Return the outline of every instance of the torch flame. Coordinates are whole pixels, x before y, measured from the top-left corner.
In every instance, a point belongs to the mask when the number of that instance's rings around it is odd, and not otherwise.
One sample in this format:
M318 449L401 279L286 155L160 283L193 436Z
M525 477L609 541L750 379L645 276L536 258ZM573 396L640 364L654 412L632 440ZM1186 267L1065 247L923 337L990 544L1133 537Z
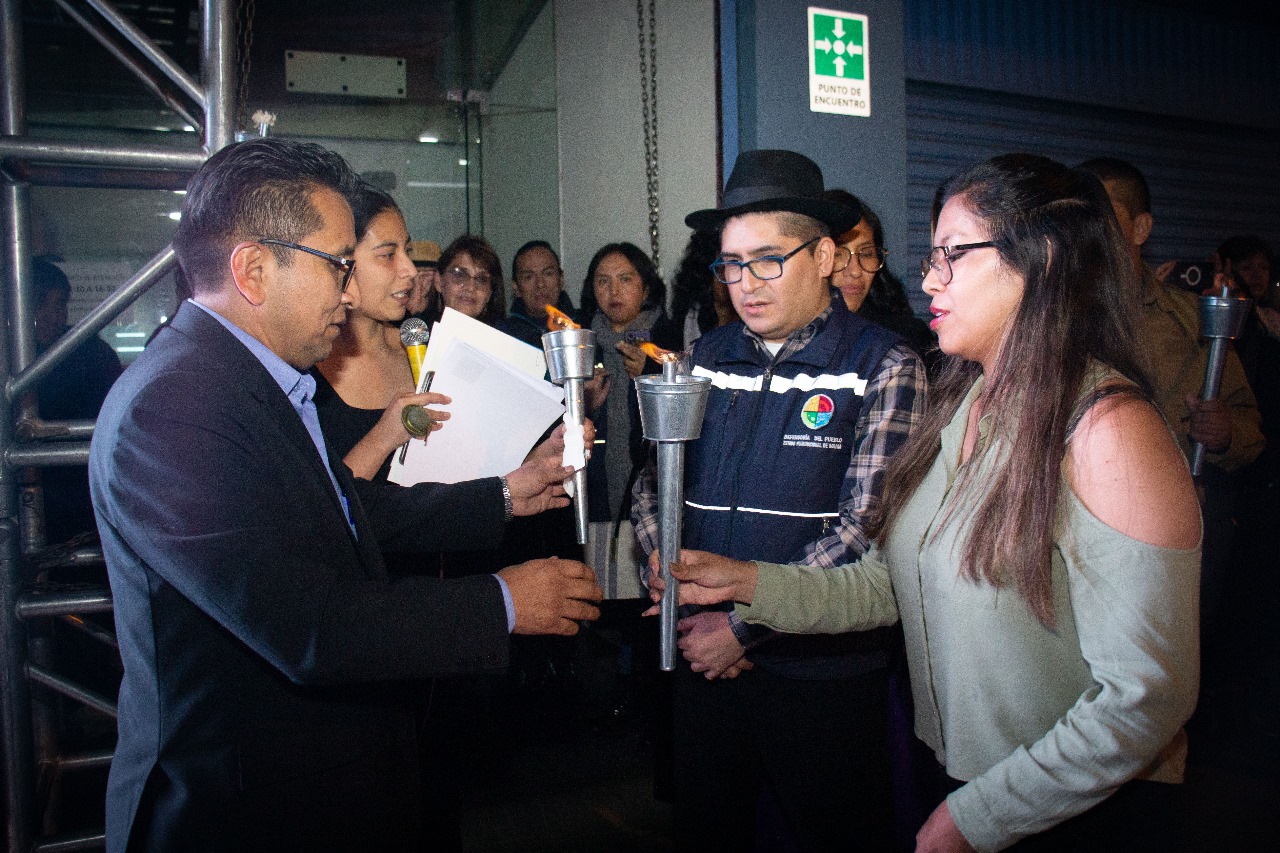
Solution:
M582 327L573 321L569 315L552 305L546 304L547 318L547 327L549 331L558 331L574 329L579 329Z
M680 357L680 353L661 348L649 341L642 341L638 345L641 350L650 358L657 362L662 363L670 361L678 361Z

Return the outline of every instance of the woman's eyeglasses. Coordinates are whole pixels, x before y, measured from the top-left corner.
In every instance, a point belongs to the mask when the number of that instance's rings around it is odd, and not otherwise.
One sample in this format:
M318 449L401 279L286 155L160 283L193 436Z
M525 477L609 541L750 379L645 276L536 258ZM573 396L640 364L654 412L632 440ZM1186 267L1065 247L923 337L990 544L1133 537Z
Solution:
M888 251L872 246L862 248L855 252L843 246L837 246L834 257L832 274L845 270L856 259L858 267L863 271L869 274L874 274L884 267Z
M491 287L492 279L488 273L481 272L473 274L460 267L451 267L444 272L442 276L446 283L455 287L461 287L467 284L472 284L480 289L487 289Z
M991 241L973 243L948 246L937 246L932 248L930 254L923 259L920 266L922 279L928 276L931 270L936 273L940 284L946 285L951 282L953 274L951 262L960 256L955 253L962 253L975 249L991 247L995 247L995 243Z

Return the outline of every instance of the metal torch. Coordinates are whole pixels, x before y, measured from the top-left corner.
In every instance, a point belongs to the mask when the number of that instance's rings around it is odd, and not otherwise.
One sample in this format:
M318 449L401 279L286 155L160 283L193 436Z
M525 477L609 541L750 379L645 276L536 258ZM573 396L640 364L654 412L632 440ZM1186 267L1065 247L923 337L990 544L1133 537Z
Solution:
M551 381L565 389L567 419L578 425L580 431L585 428L584 381L592 377L595 363L596 342L594 332L588 329L568 328L545 333L541 338ZM587 544L588 526L587 473L585 468L580 468L573 474L575 519L578 544Z
M1239 336L1243 323L1252 304L1252 300L1221 296L1201 296L1199 317L1202 337L1210 339L1210 349L1205 372L1201 401L1216 399L1219 394L1222 374L1229 341ZM1198 477L1201 472L1205 451L1204 444L1197 442L1193 444L1192 475Z
M676 659L676 627L678 611L678 584L670 573L671 562L678 560L682 537L684 466L684 443L699 438L711 382L710 377L693 377L681 371L679 358L671 357L663 361L662 376L648 375L635 378L644 437L657 443L657 470L660 567L665 586L660 609L660 666L663 671L674 671Z

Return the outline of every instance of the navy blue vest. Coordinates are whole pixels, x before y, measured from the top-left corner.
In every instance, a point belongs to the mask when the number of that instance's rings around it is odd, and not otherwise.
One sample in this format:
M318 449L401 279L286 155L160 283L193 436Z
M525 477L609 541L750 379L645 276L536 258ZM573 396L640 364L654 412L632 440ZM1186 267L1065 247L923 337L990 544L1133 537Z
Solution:
M773 365L738 323L712 330L697 341L693 354L694 374L713 377L701 437L686 448L684 546L742 559L784 563L800 561L808 544L826 536L839 521L839 507L861 483L846 480L868 381L877 374L889 348L902 341L897 335L849 312L838 298L828 319L806 348ZM857 674L883 665L883 657L865 633L833 636L786 635L771 639L749 655L753 661L779 674L799 678L833 678Z

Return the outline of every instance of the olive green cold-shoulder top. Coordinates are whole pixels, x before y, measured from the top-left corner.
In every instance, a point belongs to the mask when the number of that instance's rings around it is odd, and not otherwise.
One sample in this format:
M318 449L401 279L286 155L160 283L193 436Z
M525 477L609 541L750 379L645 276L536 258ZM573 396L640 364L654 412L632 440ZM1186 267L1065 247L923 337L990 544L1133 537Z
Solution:
M1194 708L1198 687L1198 582L1200 549L1166 549L1132 539L1096 519L1063 481L1051 566L1057 626L1052 631L1039 622L1013 586L998 587L961 578L958 558L977 496L957 493L967 415L983 385L980 377L941 436L941 452L899 517L883 548L872 550L858 563L836 569L761 564L754 604L737 606L742 618L783 631L824 633L863 629L902 620L906 640L918 736L932 748L950 776L968 783L948 797L949 811L962 833L979 851L995 851L1089 809L1132 778L1180 782L1187 752L1182 726ZM1000 439L986 453L971 458L985 469L1002 463ZM988 417L979 426L979 443L990 441ZM1096 385L1116 377L1093 370ZM947 525L939 527L954 503L955 513ZM966 482L982 482L982 469Z

